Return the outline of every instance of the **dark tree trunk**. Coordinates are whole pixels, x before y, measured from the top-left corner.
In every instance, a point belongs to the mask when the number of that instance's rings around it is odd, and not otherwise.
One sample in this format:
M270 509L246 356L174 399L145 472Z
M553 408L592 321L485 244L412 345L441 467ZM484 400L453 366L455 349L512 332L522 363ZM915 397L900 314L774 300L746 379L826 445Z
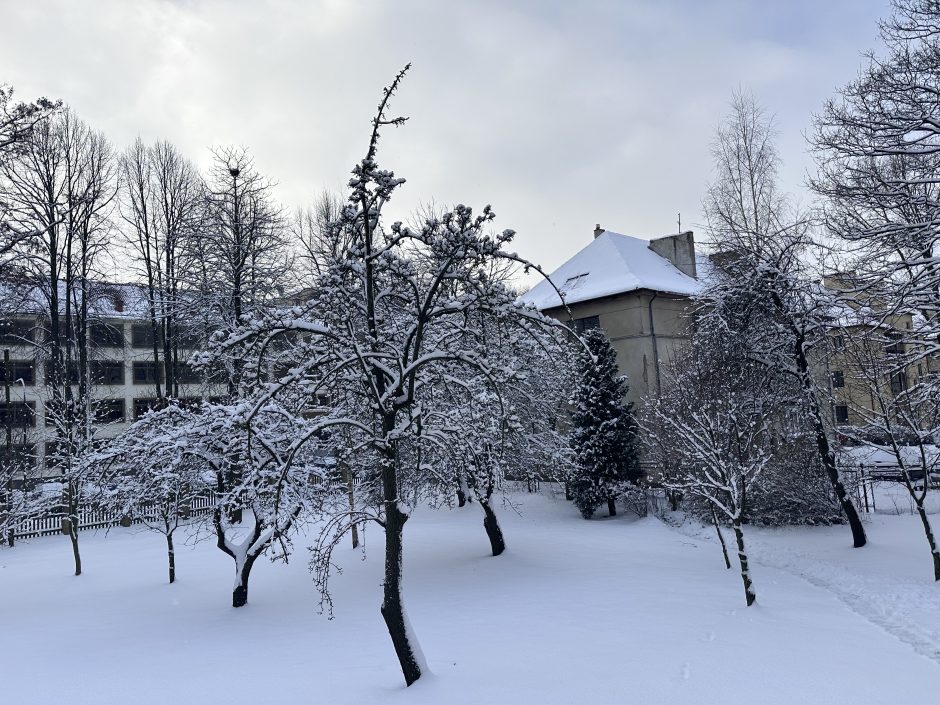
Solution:
M396 500L386 500L385 530L386 534L385 567L385 575L381 613L384 619L399 661L407 685L410 686L422 676L422 665L419 647L412 643L410 631L407 625L402 598L402 548L403 528L408 516L400 511Z
M79 521L78 508L74 490L70 482L67 488L68 526L68 533L73 553L75 572L75 576L80 576L82 572L82 565L79 544L78 529L79 531Z
M917 502L917 509L923 525L932 556L935 581L940 581L940 551L938 548L935 536L921 500ZM925 482L929 482L929 476L925 474Z
M711 511L713 521L719 540L722 551L726 569L731 569L731 562L728 553L727 546L722 533L720 527L715 509L712 506Z
M484 520L484 526L491 545L493 556L498 556L504 552L506 548L505 540L497 518L488 500L481 499L479 501L485 515Z
M755 602L756 598L749 570L748 559L745 549L743 531L742 531L740 519L736 519L733 523L734 530L738 551L738 555L747 606L751 606Z
M822 420L822 416L814 389L810 367L805 350L805 335L801 332L797 332L795 350L797 368L806 403L812 416L817 447L828 478L834 490L851 529L854 548L863 547L867 541L863 525L855 507L848 495L842 482L836 464L835 455L832 449Z
M608 512L610 517L616 516L617 512L614 498L611 497L607 499Z
M166 537L168 556L168 563L169 583L171 584L175 582L175 553L172 533L167 533Z
M458 486L456 490L456 494L459 508L465 506L467 502L467 494L461 486Z
M244 563L240 566L236 561L236 582L232 598L232 605L236 608L244 606L247 602L248 598L248 583L251 569L258 555L250 555L245 557Z

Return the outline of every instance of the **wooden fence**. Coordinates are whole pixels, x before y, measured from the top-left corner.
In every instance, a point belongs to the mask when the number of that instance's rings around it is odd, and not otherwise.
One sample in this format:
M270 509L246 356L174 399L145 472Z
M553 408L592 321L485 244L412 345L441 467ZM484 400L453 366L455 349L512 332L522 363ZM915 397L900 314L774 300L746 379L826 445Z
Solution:
M16 527L15 532L15 538L25 538L46 536L63 533L63 523L67 516L65 512L56 511L49 514L27 520ZM90 507L84 507L79 510L78 515L79 519L78 526L79 531L117 526L128 519L118 514ZM196 516L211 513L216 503L216 498L214 492L207 495L197 497L190 501L189 516ZM130 523L141 523L147 519L155 519L157 515L145 516L130 519Z

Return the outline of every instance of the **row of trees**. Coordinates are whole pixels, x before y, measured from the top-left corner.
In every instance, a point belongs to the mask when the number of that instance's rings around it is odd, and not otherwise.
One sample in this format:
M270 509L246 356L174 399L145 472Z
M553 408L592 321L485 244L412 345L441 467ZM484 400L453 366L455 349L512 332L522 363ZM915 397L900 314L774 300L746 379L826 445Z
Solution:
M862 445L890 452L922 521L935 579L940 581L940 553L924 502L938 468L940 389L938 378L940 282L936 248L940 231L937 166L940 149L936 96L940 83L940 6L931 0L895 0L893 16L882 24L885 53L869 54L860 76L824 107L811 138L820 167L810 184L820 197L819 209L802 212L778 186L773 123L750 96L738 95L714 142L716 175L703 204L712 254L703 291L696 299L689 350L675 365L671 389L648 405L644 423L668 487L686 494L688 507L702 518L733 526L747 605L755 601L742 528L750 520L831 522L834 502L850 527L855 548L866 545L866 534L842 477L849 446ZM835 403L859 420L854 427L836 426Z
M62 376L50 381L66 397L57 439L70 440L59 463L79 574L78 506L88 503L140 521L166 537L169 580L175 581L174 536L193 499L212 490L217 501L207 529L235 564L234 607L246 605L251 569L261 555L288 557L295 532L303 525L316 525L311 567L328 610L333 551L347 535L373 523L385 534L382 615L409 685L427 670L407 617L402 582L406 522L417 503L477 504L493 556L507 549L495 508L506 478L566 477L573 459L561 424L574 374L567 361L576 356L578 341L565 326L517 303L512 281L521 269L534 267L507 249L515 233L493 231L494 212L463 206L423 215L415 225L385 221L385 209L405 180L379 166L377 159L381 131L405 121L388 115L388 105L408 68L383 92L364 158L354 167L345 202L326 197L289 227L270 197L270 187L240 151L217 150L214 171L205 179L169 145L136 143L121 157L66 111L53 110L37 122L2 175L4 194L39 170L33 155L44 136L72 123L93 145L103 167L94 173L95 198L77 197L91 215L84 231L68 227L68 200L24 200L9 214L22 232L31 226L33 235L7 251L5 275L48 293L44 317L60 320L64 295L67 320L61 350L49 351L61 371L76 359L80 378L87 377L87 358L69 353L77 338L87 339L95 264L122 236L146 294L144 303L153 333L153 356L164 366L163 403L114 440L96 443L88 390ZM223 376L226 393L196 406L179 400L177 366L188 363ZM31 256L37 248L56 261L55 269L37 267ZM189 359L184 335L203 335L197 355ZM282 287L304 284L301 295L281 296ZM298 271L296 280L286 282L279 272ZM61 271L60 251L71 269ZM49 216L29 220L35 209Z

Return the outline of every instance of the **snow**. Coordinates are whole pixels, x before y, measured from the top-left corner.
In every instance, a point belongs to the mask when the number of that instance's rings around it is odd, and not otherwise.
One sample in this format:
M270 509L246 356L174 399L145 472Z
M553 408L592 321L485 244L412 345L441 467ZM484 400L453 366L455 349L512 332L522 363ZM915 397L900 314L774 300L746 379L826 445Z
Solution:
M335 619L316 613L317 600L302 549L289 564L258 562L253 572L248 607L229 607L232 561L209 543L177 547L178 584L166 586L163 537L124 528L82 537L86 575L71 577L68 539L49 536L0 551L0 592L3 629L0 650L4 702L80 704L194 702L237 704L279 702L458 704L626 702L654 705L935 702L940 673L940 615L925 544L912 516L874 516L870 524L871 547L852 550L847 527L747 530L758 603L746 609L738 573L725 569L712 529L674 528L653 517L582 520L573 505L559 498L519 494L520 515L505 508L500 512L509 548L503 556L491 558L479 507L417 511L405 529L405 601L433 674L406 690L380 613L382 564L381 531L368 530L366 556L345 547L334 554L344 571L333 579Z
M666 259L649 249L649 241L609 231L605 231L550 275L550 280L565 296L565 304L570 304L643 289L688 296L699 292L701 286L698 281L682 272ZM550 283L543 280L521 297L520 302L544 310L562 305L558 295Z

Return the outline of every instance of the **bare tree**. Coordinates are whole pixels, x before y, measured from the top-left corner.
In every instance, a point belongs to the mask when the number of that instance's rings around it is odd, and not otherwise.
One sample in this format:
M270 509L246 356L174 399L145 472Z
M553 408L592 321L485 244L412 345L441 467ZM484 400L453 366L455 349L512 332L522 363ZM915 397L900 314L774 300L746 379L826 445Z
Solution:
M83 490L81 477L76 472L75 459L90 448L93 437L91 396L89 391L88 340L89 310L94 293L92 283L95 263L110 235L110 212L115 193L115 165L111 146L100 133L94 131L67 110L36 123L28 142L17 156L0 167L0 186L18 230L34 234L19 247L23 287L28 290L27 296L42 303L45 333L40 344L42 356L47 362L45 413L47 424L55 430L55 451L49 454L47 465L60 469L65 488L63 496L77 575L82 572L78 542L78 510Z
M714 145L716 175L704 202L711 245L715 251L715 285L709 296L714 301L742 302L742 296L753 302L739 311L759 311L753 319L734 322L719 306L708 306L704 323L729 332L729 340L746 347L749 358L760 362L778 374L790 376L797 385L793 404L801 408L811 423L818 456L850 526L855 548L866 545L865 530L841 478L822 406L828 390L820 386L814 363L823 358L830 326L827 295L815 283L815 277L807 268L807 251L811 244L809 217L793 206L789 198L777 188L778 155L773 143L774 123L749 95L735 95L729 117L718 131ZM741 325L753 327L749 333Z

